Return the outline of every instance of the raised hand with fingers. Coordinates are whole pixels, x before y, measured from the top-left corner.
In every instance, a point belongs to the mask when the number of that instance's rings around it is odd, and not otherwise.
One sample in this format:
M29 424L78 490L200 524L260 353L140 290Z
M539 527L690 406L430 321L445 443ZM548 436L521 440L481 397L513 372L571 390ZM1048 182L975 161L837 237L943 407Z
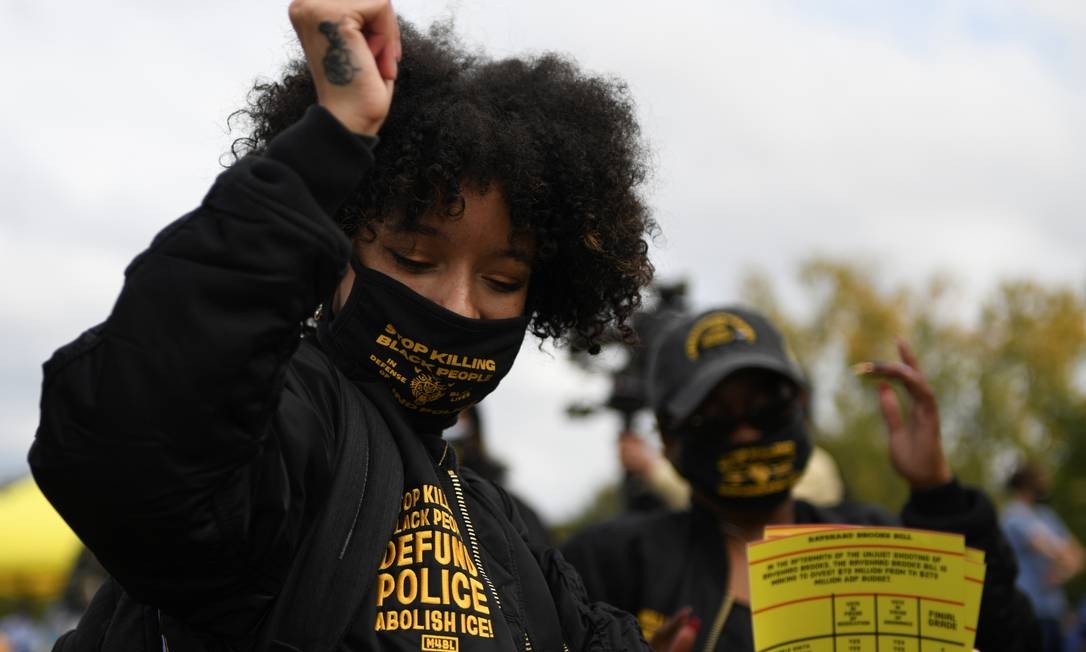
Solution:
M864 362L853 367L857 374L881 379L878 388L879 403L888 432L888 446L891 463L895 469L909 484L912 489L927 489L946 484L953 479L953 474L944 452L941 440L939 411L936 399L909 346L903 340L897 339L897 346L901 362ZM888 380L900 383L910 398L908 417L903 416L901 406Z
M289 10L290 19L304 51L314 81L319 103L351 131L359 134L376 135L388 114L402 51L397 20L389 0L292 0Z

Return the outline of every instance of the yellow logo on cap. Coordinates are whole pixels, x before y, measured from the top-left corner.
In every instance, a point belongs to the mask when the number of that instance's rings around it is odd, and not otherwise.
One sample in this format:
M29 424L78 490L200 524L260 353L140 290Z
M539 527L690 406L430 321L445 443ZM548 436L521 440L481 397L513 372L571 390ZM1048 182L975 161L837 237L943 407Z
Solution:
M687 336L685 348L687 357L691 360L696 360L700 355L700 351L731 343L735 341L744 341L753 344L757 339L756 331L745 320L733 314L725 312L714 312L698 320L691 329Z

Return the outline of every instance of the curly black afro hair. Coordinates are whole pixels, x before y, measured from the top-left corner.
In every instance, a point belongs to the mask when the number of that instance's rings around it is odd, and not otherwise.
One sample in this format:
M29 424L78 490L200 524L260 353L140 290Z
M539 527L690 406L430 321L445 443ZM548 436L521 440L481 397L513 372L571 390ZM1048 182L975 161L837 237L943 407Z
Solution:
M410 223L433 209L454 216L463 211L462 186L469 185L483 192L495 184L507 200L515 231L534 234L537 249L526 303L532 332L541 338L569 339L594 350L612 324L629 340L628 320L640 302L640 291L653 277L647 241L657 229L638 190L647 175L646 155L627 88L620 80L588 75L567 59L552 53L525 59L492 60L464 48L448 24L437 24L424 34L401 20L404 51L390 112L382 127L372 171L335 216L348 236L387 218ZM280 81L258 83L251 92L247 108L235 113L252 121L251 136L234 141L233 156L264 150L271 139L299 119L317 98L306 63L299 59L289 63Z

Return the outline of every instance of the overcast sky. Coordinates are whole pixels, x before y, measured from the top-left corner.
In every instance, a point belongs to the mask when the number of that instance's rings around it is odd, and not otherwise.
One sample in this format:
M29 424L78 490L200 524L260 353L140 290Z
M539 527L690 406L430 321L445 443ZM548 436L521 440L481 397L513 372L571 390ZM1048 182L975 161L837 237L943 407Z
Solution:
M403 0L396 5L401 15L421 25L451 12L466 40L497 56L554 50L570 53L585 67L625 78L635 98L657 172L646 192L664 232L652 254L662 278L689 277L697 305L732 299L743 270L758 266L782 281L793 276L798 261L815 253L876 261L888 278L919 279L939 269L960 277L973 298L1007 274L1078 284L1086 280L1086 5L1079 0L839 1L796 2L462 1ZM163 225L196 205L220 168L218 161L231 140L224 123L257 76L275 76L294 42L283 1L277 0L94 3L0 0L0 47L4 89L0 112L0 274L0 477L21 471L36 426L41 363L56 348L106 316L121 285L123 268ZM573 423L563 416L567 402L605 396L607 384L575 372L560 354L546 355L529 342L511 375L486 403L494 448L511 466L513 487L553 519L571 514L601 485L618 476L612 447L617 421L606 417Z

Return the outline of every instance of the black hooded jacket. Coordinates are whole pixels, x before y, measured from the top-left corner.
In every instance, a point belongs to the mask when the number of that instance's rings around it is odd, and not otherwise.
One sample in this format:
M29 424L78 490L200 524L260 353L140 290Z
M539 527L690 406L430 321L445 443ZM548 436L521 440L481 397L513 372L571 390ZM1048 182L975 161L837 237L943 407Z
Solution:
M702 622L693 650L704 651L727 591L730 570L723 537L714 514L698 505L688 510L625 516L583 530L563 546L563 553L581 574L591 599L606 601L636 615L648 637L669 616L688 606ZM1028 599L1015 588L1016 560L999 528L994 507L982 492L953 483L926 491L914 491L902 511L900 524L888 518L882 510L852 502L842 508L823 508L796 500L796 524L832 523L862 525L896 525L964 534L967 545L985 551L987 568L975 646L984 652L1030 652L1040 649L1040 632ZM750 608L736 603L731 609L719 633L715 650L733 652L754 651Z
M108 319L59 351L45 364L40 426L30 453L31 470L45 494L134 602L151 606L180 623L208 649L249 648L291 572L306 572L298 550L326 506L360 499L332 492L342 437L371 437L366 427L344 428L343 393L363 406L363 421L389 430L402 471L402 486L391 486L379 468L362 499L395 501L396 523L360 522L350 536L376 539L384 553L371 561L378 574L356 580L363 604L335 650L418 649L437 649L618 650L644 647L635 620L611 607L589 604L577 574L553 551L527 543L513 503L484 479L460 470L442 439L411 432L381 385L357 386L340 374L302 327L317 305L332 294L350 258L350 243L330 217L372 164L372 140L352 134L322 108L312 107L301 121L275 139L264 156L247 156L222 174L197 209L165 228L127 270L124 287Z

